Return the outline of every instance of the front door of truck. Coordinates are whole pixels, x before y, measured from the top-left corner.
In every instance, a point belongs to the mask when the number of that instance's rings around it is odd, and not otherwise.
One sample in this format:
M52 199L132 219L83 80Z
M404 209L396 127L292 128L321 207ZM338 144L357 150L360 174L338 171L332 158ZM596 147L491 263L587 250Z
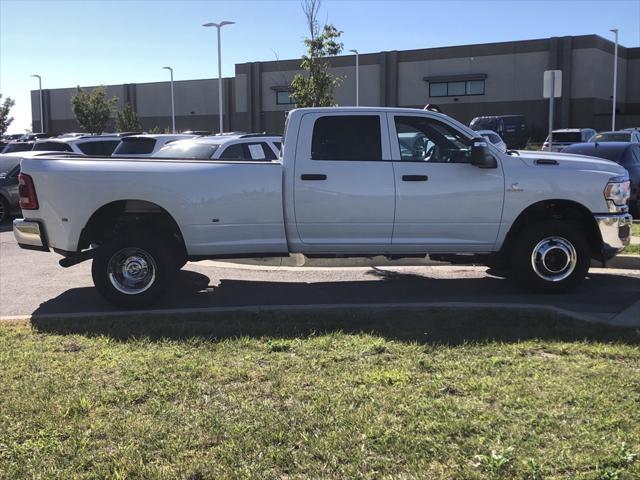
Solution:
M296 148L295 177L295 216L298 234L303 243L321 247L334 246L333 251L351 252L386 251L391 242L394 214L395 192L393 173L385 114L356 111L352 113L342 111L338 113L308 113L303 116Z
M421 246L428 246L422 251L439 252L490 251L495 244L501 220L504 195L504 181L501 163L494 169L482 169L470 164L470 138L444 119L427 114L392 114L388 115L396 190L395 224L392 243L395 252L419 250Z

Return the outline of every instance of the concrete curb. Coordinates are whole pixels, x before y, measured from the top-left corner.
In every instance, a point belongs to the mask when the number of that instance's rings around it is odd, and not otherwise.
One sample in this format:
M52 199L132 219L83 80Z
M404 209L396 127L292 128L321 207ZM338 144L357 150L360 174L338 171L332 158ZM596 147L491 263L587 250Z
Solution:
M422 313L449 310L451 314L475 312L495 312L503 314L520 314L561 317L589 323L608 323L621 315L614 313L590 313L570 311L559 307L531 304L490 303L470 302L423 302L419 303L346 304L277 305L259 305L201 308L167 309L74 313L67 314L61 313L34 315L0 317L0 322L43 320L88 319L114 319L126 317L133 320L140 318L146 319L171 315L176 319L187 320L204 319L213 315L252 315L286 313L345 313L359 314L374 312L378 314L393 310L396 314L399 310L408 313L418 311ZM617 324L627 326L640 326L640 318L635 321L627 321Z

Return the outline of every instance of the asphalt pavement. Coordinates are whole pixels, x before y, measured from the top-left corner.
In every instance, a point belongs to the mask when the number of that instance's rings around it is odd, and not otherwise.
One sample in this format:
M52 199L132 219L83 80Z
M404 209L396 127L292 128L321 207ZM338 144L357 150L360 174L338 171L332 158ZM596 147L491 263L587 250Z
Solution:
M633 313L640 303L640 270L616 270L592 268L589 278L575 291L561 295L546 295L532 294L512 281L492 275L485 267L428 265L423 266L345 267L336 268L314 267L251 266L222 262L205 261L187 264L179 274L172 288L154 309L203 309L214 307L321 305L325 306L360 305L472 304L529 305L545 306L586 315L598 320L608 320L625 311ZM114 312L115 308L102 299L93 287L90 272L90 261L65 269L58 265L59 256L55 254L23 250L18 247L9 228L3 226L0 235L0 317L31 316L35 315L96 312Z

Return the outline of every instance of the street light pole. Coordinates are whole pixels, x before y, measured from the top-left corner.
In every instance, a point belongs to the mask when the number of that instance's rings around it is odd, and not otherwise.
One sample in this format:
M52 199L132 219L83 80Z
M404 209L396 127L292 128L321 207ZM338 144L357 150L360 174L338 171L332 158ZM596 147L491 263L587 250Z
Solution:
M615 34L614 60L613 83L613 91L612 114L612 131L615 131L616 115L616 107L617 85L617 75L618 53L618 28L609 30Z
M175 122L175 114L174 91L174 86L173 71L172 67L167 66L161 68L166 69L170 71L170 79L171 101L171 105L172 125L172 133L174 134L176 133Z
M34 75L36 74L30 76L36 78L37 78L39 83L39 99L40 119L40 132L44 134L44 125L43 104L42 82L40 75Z
M217 27L218 55L218 90L219 112L219 132L223 134L223 100L222 85L221 62L221 28L226 25L230 25L236 23L231 21L223 21L219 23L215 23L211 22L202 25L205 27Z
M359 54L357 50L356 49L352 49L348 51L355 53L355 67L356 73L355 77L356 87L356 106L359 106Z

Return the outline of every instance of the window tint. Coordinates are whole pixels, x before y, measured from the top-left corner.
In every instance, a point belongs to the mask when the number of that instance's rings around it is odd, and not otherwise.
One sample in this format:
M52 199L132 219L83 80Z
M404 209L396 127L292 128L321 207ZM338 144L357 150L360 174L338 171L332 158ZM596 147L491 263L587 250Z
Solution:
M401 156L401 161L409 161L443 163L470 163L470 152L469 139L453 128L441 122L425 117L406 117L396 116L395 122Z
M378 115L346 115L344 116L327 116L318 118L314 123L311 151L311 160L378 161L382 159L380 119Z
M253 142L251 143L241 143L232 145L226 148L222 153L219 158L229 160L244 160L267 161L274 160L276 159L276 155L266 142Z
M553 132L553 142L568 143L578 143L582 141L581 132ZM548 142L548 136L546 140Z
M63 142L47 141L39 142L35 143L32 150L35 151L52 151L69 152L73 151L70 145Z
M275 146L278 151L281 150L281 142L272 142L274 146Z
M429 96L434 97L459 96L474 95L484 95L485 91L485 80L462 81L440 82L429 82Z
M120 142L115 140L113 141L95 140L97 141L92 141L80 143L77 145L81 152L86 155L106 156L110 156L114 150Z
M143 155L153 152L157 139L145 137L124 137L113 153L117 155Z

